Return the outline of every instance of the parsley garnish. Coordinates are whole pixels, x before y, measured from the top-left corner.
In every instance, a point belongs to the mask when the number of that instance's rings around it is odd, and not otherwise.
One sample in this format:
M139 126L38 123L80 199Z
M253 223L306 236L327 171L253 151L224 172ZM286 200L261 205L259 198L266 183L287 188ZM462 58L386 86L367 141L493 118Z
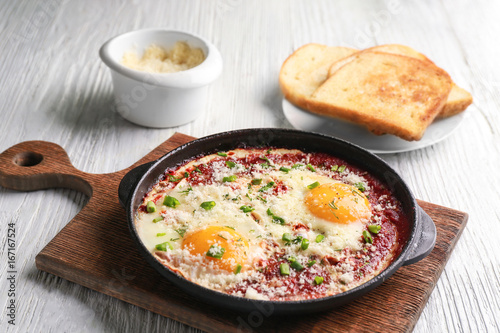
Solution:
M335 204L333 199L328 205L329 207L333 209L338 210L338 208Z
M273 224L274 223L275 223L283 225L285 224L285 220L282 218L275 215L272 212L270 208L268 208L267 211L267 215L271 216Z
M182 237L184 237L185 234L187 230L187 227L184 227L182 228L174 230Z
M177 182L183 179L185 177L175 177L174 175L168 174L169 178L169 181L172 182Z
M182 193L183 195L187 195L189 192L193 191L193 189L191 186L187 189L179 192Z

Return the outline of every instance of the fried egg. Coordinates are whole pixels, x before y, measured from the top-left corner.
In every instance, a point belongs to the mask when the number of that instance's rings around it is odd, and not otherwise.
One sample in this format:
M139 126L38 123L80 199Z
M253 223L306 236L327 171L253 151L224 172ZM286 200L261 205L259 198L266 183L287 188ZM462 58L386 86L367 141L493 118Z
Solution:
M310 212L317 217L336 223L349 224L361 220L365 220L369 218L371 214L371 209L368 199L356 188L350 185L342 183L327 183L313 188L306 196L305 203Z
M240 264L240 272L242 267L247 261L249 248L249 244L243 236L232 228L225 226L209 226L206 228L197 230L187 235L182 242L182 247L188 250L191 255L197 255L207 258L204 260L210 260L219 268L231 272L235 272Z

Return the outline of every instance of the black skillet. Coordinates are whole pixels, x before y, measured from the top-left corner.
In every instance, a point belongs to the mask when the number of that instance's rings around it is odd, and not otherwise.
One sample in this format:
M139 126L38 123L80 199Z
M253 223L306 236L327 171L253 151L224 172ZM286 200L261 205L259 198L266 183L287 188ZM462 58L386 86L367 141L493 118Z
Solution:
M198 139L178 147L157 160L138 167L130 171L122 180L119 187L119 199L126 210L130 232L140 252L149 264L172 283L196 298L210 304L243 312L250 312L256 309L271 309L272 315L310 313L330 309L347 303L363 295L378 286L404 265L415 263L429 254L433 249L436 238L436 229L432 220L417 204L408 187L392 168L378 157L363 149L348 142L324 135L286 129L247 129L221 133ZM376 277L357 287L340 294L317 299L298 301L257 301L218 292L201 286L189 281L173 272L156 260L139 238L134 221L134 217L144 196L164 173L167 168L177 166L197 156L244 147L268 147L299 149L305 152L324 152L340 158L367 171L386 183L402 204L404 212L408 216L411 226L410 236L400 255L383 271Z

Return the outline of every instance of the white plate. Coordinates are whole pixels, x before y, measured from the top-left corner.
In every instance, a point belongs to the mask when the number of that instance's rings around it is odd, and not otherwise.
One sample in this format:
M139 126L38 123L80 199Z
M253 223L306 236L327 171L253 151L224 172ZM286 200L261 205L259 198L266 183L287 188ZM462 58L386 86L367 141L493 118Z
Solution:
M296 128L301 130L325 134L340 138L360 146L368 150L373 153L381 154L388 153L396 153L409 151L424 148L443 140L456 130L463 120L465 114L461 113L455 116L434 121L427 129L421 140L417 141L407 141L392 135L386 135L378 136L371 133L363 127L337 119L326 117L312 113L297 107L284 98L282 104L284 113L289 122Z

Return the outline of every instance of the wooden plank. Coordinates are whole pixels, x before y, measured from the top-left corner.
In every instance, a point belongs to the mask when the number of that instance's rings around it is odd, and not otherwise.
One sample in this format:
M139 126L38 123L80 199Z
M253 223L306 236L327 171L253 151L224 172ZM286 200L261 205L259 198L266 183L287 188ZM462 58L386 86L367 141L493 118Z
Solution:
M332 332L338 331L357 332L391 331L400 332L411 331L424 307L467 221L468 214L422 201L418 202L434 220L438 230L436 247L428 257L416 264L404 267L378 288L354 302L335 310L305 317L296 316L284 318L268 316L266 309L258 309L247 315L214 308L196 300L168 282L142 259L131 239L125 219L125 212L118 202L117 195L118 184L125 173L133 167L158 158L170 150L194 138L181 134L176 134L131 167L115 173L99 175L84 173L73 168L64 151L50 144L51 152L44 151L48 145L43 142L30 142L21 144L9 150L0 157L0 164L11 163L7 169L13 169L8 178L0 172L0 180L14 188L16 183L14 174L22 172L21 178L37 172L37 167L47 171L44 177L30 182L17 182L22 190L29 190L31 185L37 188L63 186L89 192L92 196L87 205L82 210L36 257L37 268L159 314L210 332L248 330L295 332L305 331ZM43 162L37 164L36 154L44 155ZM17 157L20 165L12 166L12 159ZM56 171L65 176L54 177L49 174ZM33 155L21 155L29 148ZM23 164L36 164L23 168ZM90 192L85 183L93 188Z

